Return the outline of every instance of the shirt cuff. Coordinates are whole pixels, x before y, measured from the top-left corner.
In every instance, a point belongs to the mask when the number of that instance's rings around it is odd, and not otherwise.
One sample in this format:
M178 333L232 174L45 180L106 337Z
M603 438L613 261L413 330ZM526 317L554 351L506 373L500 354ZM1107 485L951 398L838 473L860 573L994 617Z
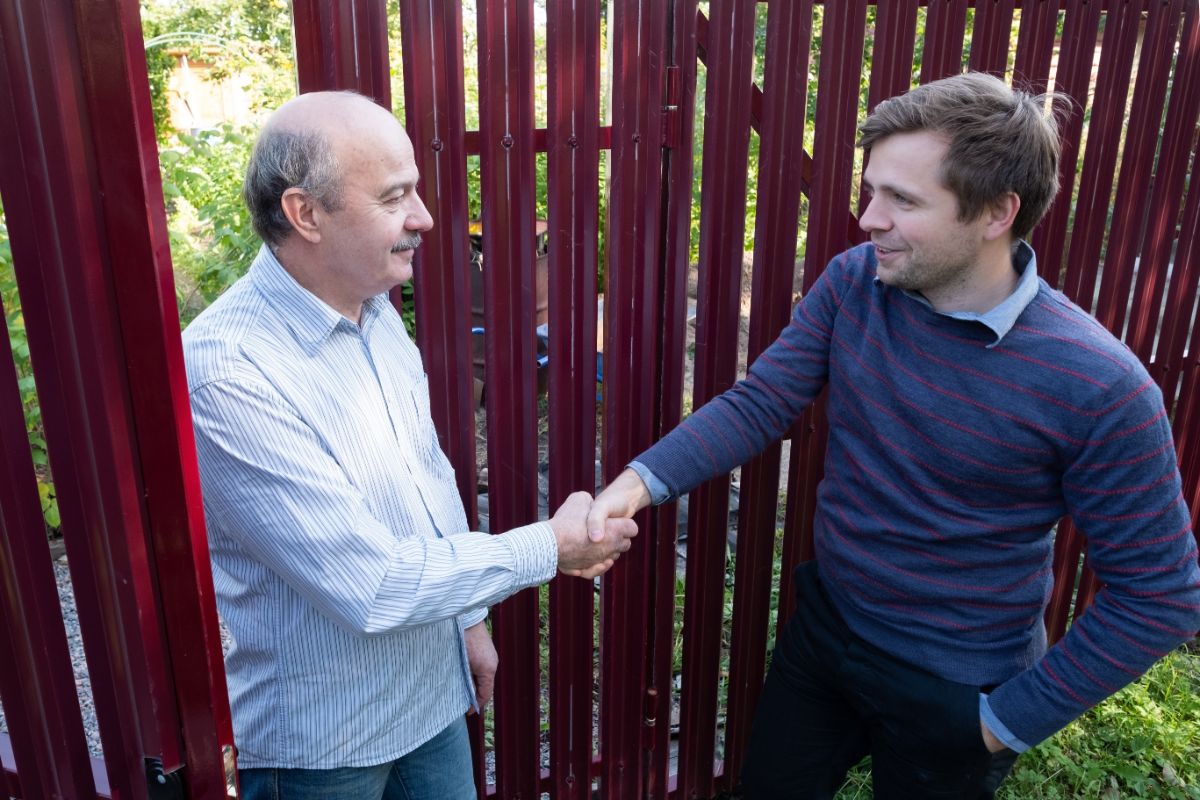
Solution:
M478 609L473 609L464 613L459 616L461 626L464 631L476 625L486 619L488 614L488 609L486 606Z
M996 716L990 708L986 694L980 693L979 700L979 711L981 720L992 734L997 739L1007 747L1017 753L1021 753L1027 750L1029 746L1013 734Z
M539 585L548 581L557 574L558 564L557 539L549 522L540 522L510 530L500 535L499 540L507 546L512 554L514 578L518 587L523 588Z
M667 485L644 465L637 461L632 461L626 466L635 471L644 483L650 495L652 505L658 505L670 499L671 493Z

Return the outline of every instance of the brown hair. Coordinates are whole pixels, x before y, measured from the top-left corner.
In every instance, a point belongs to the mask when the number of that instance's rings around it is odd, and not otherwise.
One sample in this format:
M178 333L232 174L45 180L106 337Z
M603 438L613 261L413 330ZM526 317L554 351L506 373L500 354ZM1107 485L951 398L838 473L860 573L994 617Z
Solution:
M926 84L880 103L859 129L859 145L869 152L874 144L893 134L923 130L944 135L950 146L942 165L942 182L958 199L960 221L972 220L1010 191L1021 199L1012 229L1015 238L1025 238L1046 212L1059 187L1058 170L1060 146L1056 113L1046 113L1047 95L1034 96L1012 88L992 75L974 72L953 76Z

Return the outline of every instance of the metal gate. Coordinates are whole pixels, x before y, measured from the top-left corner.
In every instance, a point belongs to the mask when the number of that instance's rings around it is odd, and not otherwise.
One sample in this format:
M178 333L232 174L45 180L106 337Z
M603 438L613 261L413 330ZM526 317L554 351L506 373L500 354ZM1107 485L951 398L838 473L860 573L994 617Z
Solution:
M748 351L752 360L787 322L798 268L807 289L833 254L858 241L854 130L865 109L911 86L968 68L1003 73L1020 86L1061 90L1078 101L1067 122L1060 197L1032 239L1045 277L1093 312L1140 355L1162 387L1173 417L1188 502L1200 506L1200 380L1190 340L1200 269L1200 193L1191 181L1200 112L1200 27L1195 0L709 0L607 0L546 0L548 111L544 130L534 124L534 0L478 0L479 131L466 131L462 5L451 0L401 0L406 118L435 226L419 252L417 335L430 379L435 420L473 522L478 468L470 351L467 155L480 156L485 289L487 457L490 528L500 531L536 518L539 425L535 357L535 153L548 158L550 507L576 489L593 490L598 455L606 480L682 417L685 395L695 408L736 381L749 158L758 137ZM3 630L14 657L0 665L0 685L13 737L0 737L0 791L23 797L146 796L144 756L154 756L198 798L225 797L225 747L232 744L207 566L135 1L14 0L0 6L0 179L77 589L108 761L93 784L55 601L13 371L0 354ZM741 469L732 591L725 576L730 479L713 480L690 496L682 634L676 624L676 508L643 512L636 546L599 585L556 579L543 623L534 589L494 609L494 632L501 659L494 714L495 779L485 794L501 797L709 797L734 787L774 628L790 611L788 568L773 576L777 548L786 566L811 555L810 523L826 433L820 404L792 429L784 487L778 445ZM294 0L300 89L355 88L390 106L384 0ZM1054 638L1095 592L1089 577L1074 585L1082 543L1066 523L1056 545L1056 593L1047 621ZM693 385L685 392L690 221L700 218ZM611 50L611 124L601 125L602 31ZM693 149L702 133L699 207L693 207ZM603 400L596 397L597 329L603 330ZM694 127L699 72L705 74L701 131ZM756 85L755 44L765 34L761 85ZM482 730L476 729L478 778L485 777ZM549 635L549 666L543 672L537 640ZM597 313L597 275L603 270L603 317ZM603 150L607 197L598 195Z

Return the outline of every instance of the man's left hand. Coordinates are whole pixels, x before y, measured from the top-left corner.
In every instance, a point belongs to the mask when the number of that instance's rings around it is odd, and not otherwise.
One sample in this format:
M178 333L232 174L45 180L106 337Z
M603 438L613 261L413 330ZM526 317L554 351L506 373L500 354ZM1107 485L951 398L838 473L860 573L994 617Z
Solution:
M981 720L980 725L983 739L986 747L990 753L998 753L1006 747L1000 740L996 738Z
M470 670L476 686L478 708L482 711L492 697L496 672L498 667L498 655L484 620L465 630L464 634Z

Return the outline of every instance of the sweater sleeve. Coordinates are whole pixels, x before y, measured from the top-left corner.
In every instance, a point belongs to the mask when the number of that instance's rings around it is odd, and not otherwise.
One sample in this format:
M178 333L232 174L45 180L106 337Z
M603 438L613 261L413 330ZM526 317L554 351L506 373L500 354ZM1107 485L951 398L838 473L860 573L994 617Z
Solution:
M790 321L780 335L751 365L746 378L704 405L635 460L667 486L672 500L711 478L722 475L751 459L784 433L827 383L830 347L835 320L847 286L853 283L849 267L862 265L857 248L835 257L794 310Z
M1101 585L1094 602L1036 665L999 686L987 700L994 715L1022 741L1033 744L1051 735L1088 709L1143 674L1157 659L1195 635L1200 625L1200 570L1197 566L1197 548L1182 490L1170 426L1158 388L1139 365L1105 395L1103 402L1091 414L1095 421L1085 441L1079 442L1063 476L1063 493L1071 519L1087 540L1087 561Z

